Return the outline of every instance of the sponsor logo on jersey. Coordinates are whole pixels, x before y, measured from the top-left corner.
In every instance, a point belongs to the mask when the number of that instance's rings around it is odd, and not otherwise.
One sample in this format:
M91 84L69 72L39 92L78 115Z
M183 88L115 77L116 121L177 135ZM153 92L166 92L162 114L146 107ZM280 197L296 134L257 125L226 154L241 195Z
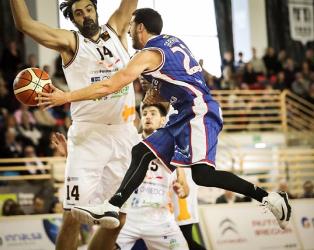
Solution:
M172 96L169 101L171 105L175 104L177 102L177 98L174 96Z
M110 35L109 35L108 31L106 31L100 35L100 38L104 41L106 41L110 39Z
M179 153L180 154L184 157L186 158L190 158L191 156L190 152L189 145L185 146L187 147L183 149L179 148L176 144L175 148L175 152Z

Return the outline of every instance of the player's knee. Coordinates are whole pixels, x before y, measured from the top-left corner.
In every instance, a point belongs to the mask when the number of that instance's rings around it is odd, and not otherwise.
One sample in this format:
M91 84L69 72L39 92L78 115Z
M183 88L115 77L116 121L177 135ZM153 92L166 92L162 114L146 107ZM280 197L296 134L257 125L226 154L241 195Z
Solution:
M198 175L195 171L192 171L192 178L195 183L196 184L202 186L201 182L200 184L200 179Z
M203 186L209 186L210 183L214 184L215 180L215 170L213 167L203 164L199 164L201 165L196 165L191 168L192 170L192 178L194 182L198 185Z
M72 216L71 212L67 211L65 211L63 215L63 221L62 226L63 230L71 231L75 231L75 230L79 231L80 226L80 222Z

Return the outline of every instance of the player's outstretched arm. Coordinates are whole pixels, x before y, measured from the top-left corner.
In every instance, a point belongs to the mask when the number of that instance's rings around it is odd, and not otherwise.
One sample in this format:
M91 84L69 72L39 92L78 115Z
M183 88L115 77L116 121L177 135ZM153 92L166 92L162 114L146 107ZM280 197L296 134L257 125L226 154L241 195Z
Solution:
M86 100L91 100L100 98L106 96L115 92L121 89L125 86L129 84L133 81L142 73L146 70L156 69L162 62L162 55L157 51L150 50L146 50L138 53L132 58L125 68L121 69L110 78L111 79L101 81L84 88L70 92L64 92L51 85L53 92L51 93L47 93L41 92L37 98L38 102L38 106L46 107L46 109L56 106L60 106L68 102L72 102Z
M173 184L173 188L176 193L178 196L178 197L182 199L187 197L189 194L189 187L184 170L183 169L178 167L176 170L177 175L177 179Z
M50 27L35 20L30 16L29 11L26 5L24 0L10 0L10 5L16 28L20 31L28 35L36 41L42 45L48 48L56 50L60 52L71 49L73 51L75 51L75 37L73 33L69 31L60 29L55 29Z
M118 8L112 15L109 19L108 21L108 25L112 27L116 32L119 37L125 48L127 48L127 44L126 35L127 34L130 20L131 20L132 14L135 10L137 8L138 0L121 0L121 2Z

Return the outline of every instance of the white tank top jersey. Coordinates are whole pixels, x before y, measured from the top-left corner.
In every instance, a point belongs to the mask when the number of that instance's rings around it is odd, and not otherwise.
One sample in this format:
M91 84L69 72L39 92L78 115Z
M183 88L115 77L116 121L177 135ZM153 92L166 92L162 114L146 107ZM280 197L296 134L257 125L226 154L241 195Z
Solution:
M191 170L190 168L182 168L184 169L187 181L190 191L188 197L184 199L179 199L177 195L173 193L172 195L172 199L174 208L174 212L175 218L179 226L190 224L198 223L199 221L198 209L197 192L197 186L192 179Z
M171 202L170 197L170 191L172 187L170 185L176 176L172 173L167 170L166 169L159 160L155 159L150 162L148 168L148 172L147 170L146 176L142 184L133 193L129 199L129 204L131 209L144 208L142 207L163 208L169 208L170 202Z
M110 78L115 73L129 62L130 57L126 50L123 46L116 33L106 24L101 27L101 37L95 42L83 36L78 32L74 32L76 37L77 45L76 51L74 57L67 65L62 65L70 91L80 89L102 80ZM82 122L90 122L108 124L120 124L132 122L135 118L135 103L133 83L131 83L119 91L108 96L95 100L81 101L71 103L71 115L73 121Z

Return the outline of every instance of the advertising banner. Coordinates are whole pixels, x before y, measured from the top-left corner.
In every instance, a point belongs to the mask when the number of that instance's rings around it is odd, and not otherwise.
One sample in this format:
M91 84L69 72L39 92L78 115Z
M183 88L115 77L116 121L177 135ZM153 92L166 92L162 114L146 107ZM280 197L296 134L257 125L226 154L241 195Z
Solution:
M312 199L301 199L293 203L293 220L295 224L304 250L314 250L314 200Z
M225 204L207 205L201 207L202 233L209 237L208 245L215 250L261 250L265 249L270 250L291 249L302 249L293 223L290 223L289 227L282 231L273 215L269 212L265 213L261 207L253 203L237 203L235 204Z
M313 0L289 0L289 14L290 28L291 38L297 41L301 41L304 45L308 42L314 40L314 29L313 6Z
M61 224L62 220L62 216L57 214L56 215L38 216L37 215L31 216L16 216L12 219L8 217L2 217L0 220L0 250L49 250L55 249L55 242L59 228Z

